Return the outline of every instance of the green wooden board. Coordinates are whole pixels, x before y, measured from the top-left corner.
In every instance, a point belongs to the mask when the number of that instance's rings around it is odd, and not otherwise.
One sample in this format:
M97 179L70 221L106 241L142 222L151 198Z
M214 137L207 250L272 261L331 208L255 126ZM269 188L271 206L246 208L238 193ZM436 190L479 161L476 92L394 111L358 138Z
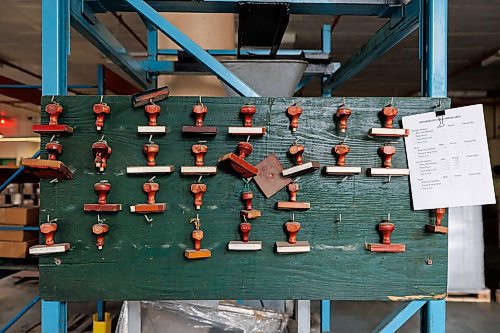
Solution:
M95 129L92 106L101 99L97 96L55 97L65 110L59 122L74 126L75 134L59 138L64 147L60 159L76 172L73 180L56 183L42 180L41 222L45 222L47 214L58 219L57 242L70 242L72 249L66 253L44 256L40 260L40 293L44 300L235 299L321 299L344 300L401 300L443 298L446 292L447 274L447 236L424 233L425 224L434 222L431 211L411 211L409 177L376 178L366 176L366 168L382 165L376 150L385 142L392 141L398 150L393 160L394 167L407 167L403 140L369 139L366 134L370 128L382 126L377 115L390 98L347 98L346 103L353 111L349 124L347 144L352 148L347 160L349 165L364 167L362 175L347 178L323 176L319 171L300 177L299 200L311 202L312 209L295 213L295 219L303 225L297 239L310 241L312 248L308 254L277 255L273 243L286 240L283 224L291 218L291 213L275 210L277 200L288 200L286 189L266 200L253 182L254 207L262 211L263 216L252 223L251 239L263 241L263 250L255 252L227 251L228 241L239 240L239 211L243 207L238 195L243 186L243 181L222 167L216 176L202 178L208 187L203 206L199 213L205 235L202 245L212 251L212 258L191 261L184 258L184 249L193 247L191 236L193 225L187 222L196 215L189 187L198 178L180 176L180 166L194 164L191 147L199 138L182 136L181 125L192 125L191 108L199 99L195 97L173 97L158 104L163 108L158 123L168 126L168 135L153 138L161 147L156 163L176 165L175 174L155 178L160 184L156 202L166 202L169 208L165 213L148 215L155 220L149 224L143 216L130 213L129 205L146 202L142 186L149 176L127 176L126 166L146 164L142 149L149 137L137 135L137 126L148 124L143 108L132 109L129 96L106 96L103 100L112 108L102 133L113 151L104 174L95 171L91 144L102 137ZM319 161L323 166L336 163L330 149L340 142L333 116L342 98L209 98L202 100L209 110L204 124L218 127L218 135L208 140L209 151L205 159L206 165L215 165L219 156L234 151L240 139L227 135L227 126L242 126L238 108L247 101L258 106L253 125L267 126L266 137L251 140L255 151L246 159L254 165L273 152L285 166L292 166L286 153L291 143L298 138L306 145L305 160ZM105 178L113 186L107 202L124 204L124 210L117 214L101 214L110 228L103 251L97 251L91 227L97 220L96 213L85 213L82 205L98 201L92 185ZM389 214L396 227L392 237L393 242L406 244L406 253L385 254L368 252L364 247L365 242L379 242L376 225ZM449 106L449 99L411 98L395 98L394 103L399 109L398 121L405 115L439 110ZM294 102L304 108L297 134L291 134L285 111ZM43 97L42 108L50 101L50 97ZM42 148L50 137L43 136ZM426 263L427 258L432 258L432 266ZM43 123L49 121L43 111Z

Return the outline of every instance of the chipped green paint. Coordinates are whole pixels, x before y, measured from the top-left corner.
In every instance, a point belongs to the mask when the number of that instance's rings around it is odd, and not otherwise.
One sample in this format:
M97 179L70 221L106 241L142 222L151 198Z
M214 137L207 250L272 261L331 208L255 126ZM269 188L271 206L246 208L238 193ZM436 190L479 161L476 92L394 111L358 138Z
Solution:
M46 300L249 299L295 299L386 300L394 295L412 295L432 299L446 293L447 259L447 236L424 233L425 224L434 221L430 211L411 211L409 181L404 176L391 179L366 177L365 168L381 165L377 150L387 140L367 138L368 128L381 126L377 114L390 98L347 98L346 104L354 110L348 124L348 142L351 149L346 164L363 167L362 175L346 178L324 176L319 172L301 177L298 200L311 202L311 210L295 213L296 220L303 225L297 239L309 241L313 249L309 253L292 255L275 254L274 242L287 239L282 227L292 214L274 209L276 202L289 198L284 189L266 201L253 182L251 187L255 194L254 207L262 211L262 217L252 222L251 239L263 241L263 250L254 252L229 252L226 243L240 238L238 230L241 202L237 195L243 187L242 181L221 167L217 176L202 178L208 187L203 206L199 212L205 237L201 245L212 250L212 258L189 261L184 258L184 248L192 248L191 232L193 228L188 222L196 213L189 187L198 178L181 176L179 170L182 165L195 165L189 148L199 139L182 135L180 126L192 124L191 108L199 99L195 97L173 97L159 103L163 109L158 123L167 125L168 135L153 138L161 147L156 160L160 165L175 164L176 171L171 175L157 177L160 187L156 201L168 203L168 210L162 214L149 214L155 220L149 224L144 217L129 212L129 206L147 200L141 186L149 176L126 176L126 166L146 164L142 149L149 137L137 135L137 125L146 125L147 119L142 108L132 110L129 96L107 96L103 99L111 108L111 114L106 117L103 134L113 150L105 174L95 173L91 145L102 136L95 129L92 105L100 101L98 96L56 97L65 110L60 122L75 126L75 134L59 138L63 148L62 160L76 172L73 180L51 184L46 180L42 181L42 223L48 214L59 220L56 241L71 243L72 249L66 253L40 258L40 294ZM219 132L215 138L208 138L209 149L205 159L205 165L215 165L219 156L234 150L240 138L227 136L227 126L241 126L239 106L252 101L257 107L254 124L268 127L266 137L251 139L255 151L246 159L254 164L274 152L286 167L292 164L286 153L294 139L299 138L306 145L305 160L319 161L323 166L336 163L330 149L339 142L333 115L342 98L207 98L202 100L209 110L204 125L218 126ZM102 252L96 249L91 227L97 220L95 213L83 213L83 204L97 201L92 185L102 179L108 179L113 186L107 201L124 204L123 210L117 214L100 214L110 227ZM379 238L374 228L389 213L396 226L392 241L406 244L407 252L391 254L370 253L364 249L364 242L377 242ZM432 111L438 100L426 98L396 98L394 103L399 109L398 121L404 115ZM285 114L286 107L295 102L304 108L297 133L292 135L288 128L289 121ZM397 153L393 160L394 167L406 167L403 140L396 141ZM441 99L441 108L449 105L448 99ZM61 259L61 265L54 265L54 256ZM42 109L51 98L43 97ZM432 258L434 264L426 265L426 258ZM42 148L49 138L43 137Z

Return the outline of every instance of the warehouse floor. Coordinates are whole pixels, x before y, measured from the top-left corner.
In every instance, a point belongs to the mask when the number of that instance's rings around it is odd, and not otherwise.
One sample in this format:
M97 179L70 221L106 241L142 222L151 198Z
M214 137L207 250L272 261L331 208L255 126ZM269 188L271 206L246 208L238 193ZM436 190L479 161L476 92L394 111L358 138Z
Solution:
M338 333L349 332L370 332L384 317L392 312L399 304L388 302L354 302L344 301L342 302L332 302L331 306L332 314L332 332ZM455 333L470 333L479 332L484 333L497 332L500 325L500 304L494 303L453 303L447 302L447 331ZM37 280L29 279L21 279L10 276L0 280L0 329L37 294L38 286ZM68 315L69 321L73 328L70 332L89 332L91 321L90 315L95 311L95 303L83 302L69 302ZM14 326L8 332L24 333L40 331L40 307L39 302ZM419 316L415 315L399 332L420 332ZM319 302L315 301L312 305L312 332L319 332ZM119 303L110 303L108 309L117 316L119 312Z
M345 301L341 302L332 302L331 306L332 320L332 332L336 333L369 332L386 316L399 306L397 303L389 302L356 302ZM456 303L447 302L447 332L460 333L477 333L475 332L488 333L499 332L500 322L500 304L494 303ZM420 332L420 316L417 314L398 332L409 333ZM318 314L314 317L319 319L319 304L313 303L313 312Z

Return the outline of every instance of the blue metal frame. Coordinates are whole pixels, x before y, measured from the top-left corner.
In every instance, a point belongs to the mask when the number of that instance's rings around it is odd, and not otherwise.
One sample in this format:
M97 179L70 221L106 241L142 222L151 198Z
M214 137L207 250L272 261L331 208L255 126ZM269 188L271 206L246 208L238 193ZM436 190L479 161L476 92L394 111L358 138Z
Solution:
M420 36L419 40L421 53L421 92L422 96L435 97L447 97L447 42L448 20L448 0L420 0ZM441 333L445 332L446 322L446 305L445 300L427 301L421 312L421 332L426 333Z
M379 57L386 53L401 41L418 28L419 24L419 0L413 0L393 14L388 22L381 28L353 55L349 58L345 64L335 73L325 89L330 88L334 90L353 77Z
M103 24L98 21L93 12L83 0L71 0L70 12L71 20L71 25L83 36L88 40L105 55L116 64L136 82L143 88L150 88L151 82L147 79L147 75L139 61L133 58L124 47ZM68 0L64 2L69 2Z
M41 317L41 333L67 333L67 302L49 301L42 301Z
M39 231L40 229L39 227L35 226L0 226L0 231Z
M343 15L372 16L387 17L395 10L401 6L402 0L296 0L285 0L289 7L290 14L325 15ZM147 3L157 11L162 12L189 12L212 13L238 13L238 7L242 0L197 0L194 4L192 0L178 0L176 1L147 1ZM116 0L85 0L87 4L97 12L104 12L108 11L113 12L133 12L134 8L125 2ZM253 2L278 3L282 3L285 1L273 0L255 0Z
M309 50L278 50L277 55L280 56L298 56L303 53L307 54L316 53L320 53L324 51L320 50ZM210 55L215 56L237 56L238 54L237 49L212 49L210 50L206 50ZM240 55L249 56L251 55L266 56L270 55L270 50L264 49L240 49ZM175 49L158 49L158 55L176 56L179 54L179 50Z
M1 192L18 176L23 172L25 168L24 166L20 166L4 183L0 185L0 192ZM31 157L34 159L39 157L40 155L40 150L39 150Z
M33 85L15 84L0 84L0 89L39 89L43 86L41 84L37 85ZM71 89L96 89L97 87L96 85L82 84L76 84L72 85L69 85L68 88Z
M194 2L185 0L172 1L108 0L71 0L71 20L74 27L142 86L150 86L151 82L148 71L172 69L165 64L156 61L157 55L174 54L178 51L156 49L157 29L165 34L242 96L258 96L255 92L217 61L212 55L234 55L236 50L215 50L205 51L159 15L157 11L212 12L237 12L239 0L202 0ZM356 74L375 59L385 53L417 28L420 20L422 69L422 95L434 97L446 97L447 68L446 64L447 0L413 0L403 7L400 0L367 0L362 2L355 0L289 0L290 13L333 15L373 15L391 18L342 68L331 77L322 77L322 96L330 96L332 90ZM67 57L69 53L69 0L42 0L42 67L43 71L42 90L43 95L65 95L67 88ZM147 23L148 33L148 61L142 63L132 58L116 39L97 20L94 13L107 11L137 11ZM441 333L445 328L445 300L419 301L409 302L381 323L381 332L392 332L420 309L422 320L422 332ZM57 333L66 332L67 303L42 301L42 333ZM330 332L330 300L322 300L322 333ZM323 27L322 52L331 49L331 38ZM289 55L297 50L280 52Z
M42 95L67 95L67 56L69 56L70 41L69 36L69 23L70 19L69 10L70 0L42 0ZM46 301L42 300L42 311L41 315L42 329L42 333L67 333L67 302Z
M375 333L389 333L396 332L400 328L418 311L428 302L424 300L422 301L414 301L407 303L401 303L399 307L388 316L375 328L370 332Z
M2 328L0 329L0 333L4 333L8 331L9 328L13 325L27 312L40 300L40 296L37 296L34 298L18 313Z
M104 67L102 64L98 64L97 67L97 89L96 94L101 96L105 94L104 79Z
M164 18L148 4L141 0L125 0L134 8L146 19L158 29L197 60L206 66L209 71L211 72L235 91L242 96L253 97L259 97L259 95L243 81L192 40Z
M42 65L42 95L55 94L67 94L67 59L70 53L69 4L70 0L42 0L42 22L51 22L42 26L42 47Z
M97 304L97 320L102 322L103 321L105 320L105 301L98 301Z
M448 22L447 18L448 12L448 0L420 0L421 21L420 30L421 72L421 92L423 96L436 97L447 97L447 38Z
M445 300L437 300L435 301L428 301L421 309L421 333L444 333L446 330L446 305Z
M331 315L330 304L330 300L321 300L321 333L330 333L331 326L330 319Z

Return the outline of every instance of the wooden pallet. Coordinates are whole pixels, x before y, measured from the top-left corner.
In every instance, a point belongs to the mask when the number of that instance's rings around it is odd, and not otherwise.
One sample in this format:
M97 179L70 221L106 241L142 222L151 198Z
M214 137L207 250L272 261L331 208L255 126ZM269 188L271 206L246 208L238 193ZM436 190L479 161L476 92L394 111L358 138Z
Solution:
M491 290L487 288L485 288L476 293L461 293L449 292L446 301L453 302L470 302L487 303L491 302Z

